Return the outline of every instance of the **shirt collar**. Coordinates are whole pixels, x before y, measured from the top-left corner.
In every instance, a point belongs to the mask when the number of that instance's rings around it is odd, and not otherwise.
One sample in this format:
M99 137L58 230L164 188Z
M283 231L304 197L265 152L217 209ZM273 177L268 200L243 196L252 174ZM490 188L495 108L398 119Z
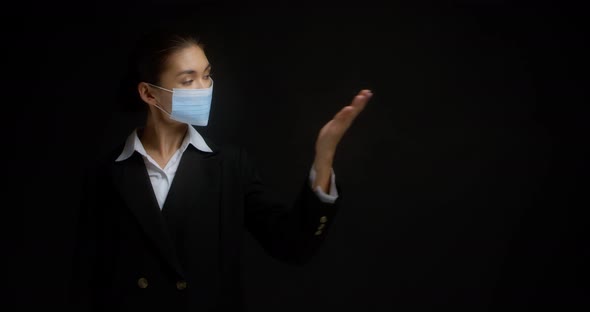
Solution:
M148 155L143 146L138 136L137 131L137 127L127 138L122 152L119 156L115 161L122 161L128 158L136 151L143 156L147 157ZM190 125L188 125L188 130L180 147L181 152L185 151L189 144L191 144L196 148L204 152L212 152L211 148L208 146L202 136Z

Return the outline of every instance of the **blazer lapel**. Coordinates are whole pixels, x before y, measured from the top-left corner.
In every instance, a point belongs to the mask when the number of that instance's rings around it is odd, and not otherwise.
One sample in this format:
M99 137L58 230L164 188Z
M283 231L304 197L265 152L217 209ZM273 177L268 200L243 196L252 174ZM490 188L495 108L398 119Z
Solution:
M185 275L180 265L164 220L159 207L141 155L136 152L128 159L114 165L114 182L117 186L124 200L141 225L145 233L153 242L161 255L165 260L181 277Z

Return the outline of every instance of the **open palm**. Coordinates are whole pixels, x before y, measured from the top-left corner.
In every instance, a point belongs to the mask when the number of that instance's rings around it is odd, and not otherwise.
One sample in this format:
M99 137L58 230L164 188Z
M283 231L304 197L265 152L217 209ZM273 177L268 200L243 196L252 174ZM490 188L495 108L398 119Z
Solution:
M315 147L316 149L316 159L331 162L334 156L338 144L354 120L365 107L372 96L372 92L366 89L359 92L353 99L350 105L344 107L328 122L322 127L318 135Z

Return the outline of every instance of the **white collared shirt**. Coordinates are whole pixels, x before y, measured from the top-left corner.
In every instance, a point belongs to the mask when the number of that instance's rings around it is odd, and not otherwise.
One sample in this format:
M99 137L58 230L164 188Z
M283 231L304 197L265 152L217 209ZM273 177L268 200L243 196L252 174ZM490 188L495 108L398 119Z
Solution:
M130 157L136 151L142 155L159 207L162 209L182 156L182 155L190 143L196 148L204 152L212 152L211 148L206 144L203 138L194 127L188 125L188 130L179 149L174 154L163 169L157 163L145 150L137 134L137 128L128 136L122 152L115 161L122 161ZM327 203L334 203L338 196L337 190L335 186L335 175L332 169L330 190L329 194L325 194L318 185L318 187L315 192L321 201ZM312 165L309 177L309 182L311 186L315 180L316 172Z

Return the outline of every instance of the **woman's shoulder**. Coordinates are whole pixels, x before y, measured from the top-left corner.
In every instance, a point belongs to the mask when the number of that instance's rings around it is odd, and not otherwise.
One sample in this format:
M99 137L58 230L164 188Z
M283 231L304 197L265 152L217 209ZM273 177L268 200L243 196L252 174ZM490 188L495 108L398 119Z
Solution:
M218 157L224 158L228 158L239 157L239 155L244 148L240 143L226 141L216 140L204 137L206 143L212 151L212 154Z
M208 146L211 148L213 155L222 159L240 163L244 162L249 160L248 149L245 144L239 143L241 142L229 141L217 140L206 137L203 137Z
M101 171L105 170L108 164L113 164L124 148L124 144L118 144L116 146L97 151L89 157L87 157L86 161L83 165L85 171Z

